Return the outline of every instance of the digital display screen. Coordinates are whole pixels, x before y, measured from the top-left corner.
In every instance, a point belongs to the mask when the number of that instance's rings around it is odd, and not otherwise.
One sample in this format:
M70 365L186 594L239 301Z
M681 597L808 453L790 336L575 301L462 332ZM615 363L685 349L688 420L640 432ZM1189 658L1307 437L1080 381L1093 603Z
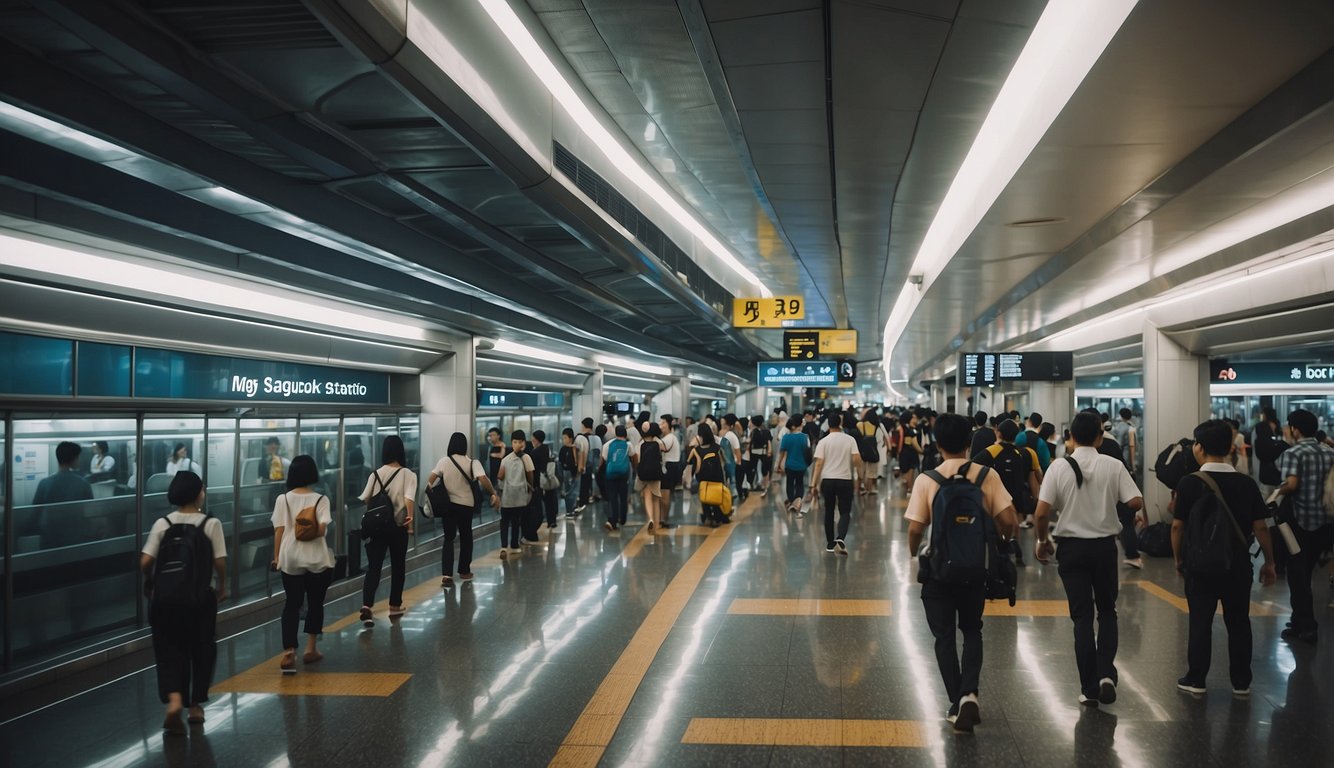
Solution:
M1004 381L1068 381L1073 379L1073 352L1023 352L1019 353L962 353L960 361L961 386L989 386Z

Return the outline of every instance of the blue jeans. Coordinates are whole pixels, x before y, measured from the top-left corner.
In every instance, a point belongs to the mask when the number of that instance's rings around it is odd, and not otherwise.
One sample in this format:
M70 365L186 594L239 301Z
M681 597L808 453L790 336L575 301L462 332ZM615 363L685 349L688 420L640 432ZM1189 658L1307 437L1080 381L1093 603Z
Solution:
M619 525L626 522L627 517L629 497L629 478L627 476L618 478L605 478L602 482L603 491L606 496L604 500L606 520L612 524Z
M739 489L737 486L737 468L735 464L729 464L725 463L724 468L727 486L737 498Z
M573 515L575 509L578 505L578 500L580 488L580 480L578 474L571 472L561 472L561 486L560 493L565 502L565 511L567 515Z

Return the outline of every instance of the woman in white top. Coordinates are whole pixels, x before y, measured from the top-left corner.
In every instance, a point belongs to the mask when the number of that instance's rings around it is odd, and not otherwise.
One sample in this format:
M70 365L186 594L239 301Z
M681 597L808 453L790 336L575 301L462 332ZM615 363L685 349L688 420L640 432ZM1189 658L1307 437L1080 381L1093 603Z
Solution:
M179 442L175 445L171 459L166 464L165 472L173 476L178 472L182 471L199 472L200 468L198 464L189 458L187 445L183 442Z
M360 611L360 619L366 627L374 627L372 610L386 552L390 556L391 580L389 600L389 615L391 619L401 616L404 611L402 597L406 574L406 556L414 515L415 500L418 488L416 474L407 468L404 444L399 436L392 435L385 438L382 449L382 464L369 478L360 499L364 502L382 489L388 494L394 506L396 526L394 532L387 537L367 539L366 544L368 564L363 587L363 605Z
M108 454L109 447L106 441L98 440L93 443L93 454L90 469L90 475L94 476L111 474L114 470L116 462L114 458Z
M459 538L458 574L461 581L472 581L471 562L473 546L472 529L472 518L480 503L474 494L472 482L478 482L486 490L493 508L499 509L499 498L487 475L486 469L480 461L470 458L466 436L456 431L449 440L446 456L437 463L427 479L428 488L441 480L449 496L449 507L443 510L432 510L444 525L444 542L442 548L442 588L453 587L454 539Z
M149 614L160 699L167 707L163 728L170 734L183 734L185 729L180 716L188 703L188 721L193 724L204 723L203 702L207 701L216 661L215 633L217 605L226 599L226 550L222 526L219 520L200 512L205 497L202 479L194 473L182 472L173 477L166 496L176 510L154 522L146 539L141 556L141 569L145 576L145 593L152 597ZM193 562L194 568L211 569L216 576L216 589L211 588L195 599L181 599L182 595L199 594L180 580L155 574L154 567L161 553L164 536L177 525L200 526L211 547L211 563ZM178 562L181 547L170 545L163 564ZM179 537L173 537L172 542L189 542Z
M670 495L680 482L683 471L682 452L680 441L673 427L673 417L669 414L660 415L658 422L662 436L664 467L665 471L662 486L667 495L666 498L670 499Z
M333 557L326 543L325 534L332 520L330 500L312 488L321 480L314 458L308 455L299 455L290 462L285 482L287 491L276 499L271 519L274 530L274 555L271 568L280 572L286 599L282 615L281 628L284 653L279 667L284 674L294 674L297 643L297 627L303 602L306 606L305 632L307 639L303 662L311 665L324 657L317 649L317 638L322 633L325 596L331 581Z

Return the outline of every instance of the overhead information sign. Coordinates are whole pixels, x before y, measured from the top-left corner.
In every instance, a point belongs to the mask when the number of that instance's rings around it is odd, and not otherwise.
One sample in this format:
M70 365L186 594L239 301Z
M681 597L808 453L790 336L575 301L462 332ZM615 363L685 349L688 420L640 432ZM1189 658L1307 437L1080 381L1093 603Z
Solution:
M784 321L801 320L805 318L804 300L799 296L780 296L769 298L735 298L733 302L733 326L744 328L782 328Z
M835 387L838 383L838 363L831 361L797 362L791 361L771 361L757 363L757 386Z
M1213 384L1319 384L1328 386L1334 384L1334 365L1324 363L1302 362L1236 363L1231 365L1224 362L1213 376Z
M559 408L564 406L565 394L560 392L553 392L485 389L479 388L478 393L477 403L480 408L500 408L504 409L525 408Z
M1004 381L1070 381L1073 377L1073 352L1025 352L1021 353L962 353L959 368L962 386L989 386Z
M134 396L152 398L273 402L389 404L389 376L385 373L362 371L276 361L267 361L164 350L137 348L135 357Z
M788 330L784 332L784 358L790 360L805 360L824 359L846 355L855 355L857 351L857 332L853 330L803 330Z

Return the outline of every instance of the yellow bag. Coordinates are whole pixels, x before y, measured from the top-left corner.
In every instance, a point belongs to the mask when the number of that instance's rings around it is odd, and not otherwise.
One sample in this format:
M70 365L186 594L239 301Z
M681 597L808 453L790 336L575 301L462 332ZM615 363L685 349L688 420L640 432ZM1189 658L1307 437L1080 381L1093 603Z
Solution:
M702 505L718 507L725 516L730 516L732 509L732 496L730 490L723 482L701 481L699 491L699 497Z

